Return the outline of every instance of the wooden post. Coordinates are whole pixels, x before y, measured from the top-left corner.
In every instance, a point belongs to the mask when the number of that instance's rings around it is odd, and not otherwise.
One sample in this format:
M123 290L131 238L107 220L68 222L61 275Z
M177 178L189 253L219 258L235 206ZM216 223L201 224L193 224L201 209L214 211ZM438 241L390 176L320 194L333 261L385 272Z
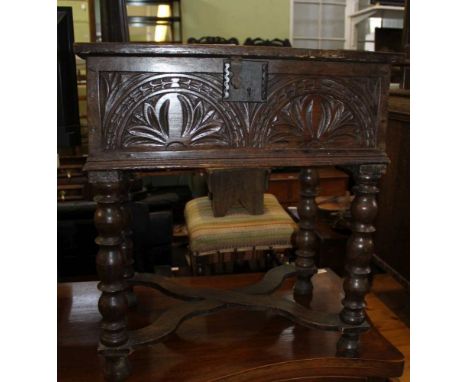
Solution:
M372 224L377 214L377 208L376 195L378 192L377 183L381 176L385 172L386 165L362 165L351 168L356 184L353 190L355 195L354 199L351 206L352 222L352 233L347 243L346 266L347 275L344 281L343 287L345 294L343 301L343 309L340 314L341 319L346 323L356 325L362 324L365 320L365 296L369 290L370 261L374 252L373 233L375 229ZM354 345L347 344L348 349L358 346L358 338L357 336Z
M124 277L126 262L125 256L122 252L123 234L126 220L122 209L122 173L118 171L102 171L100 172L90 172L89 177L90 182L94 187L97 206L94 219L98 235L95 242L100 246L96 259L97 269L100 280L98 287L102 293L98 303L98 308L102 316L99 352L105 358L105 375L107 379L114 381L124 380L130 373L130 366L128 360L128 350L120 348L128 342L126 314L128 305L126 294L127 286ZM119 346L119 350L113 349Z
M295 294L302 295L312 294L313 288L311 278L317 271L314 259L317 251L318 239L314 231L317 212L317 206L315 202L316 190L319 179L317 169L310 167L301 169L300 178L300 200L298 208L299 220L299 231L296 237L297 255L295 263L298 272L297 279L294 289Z

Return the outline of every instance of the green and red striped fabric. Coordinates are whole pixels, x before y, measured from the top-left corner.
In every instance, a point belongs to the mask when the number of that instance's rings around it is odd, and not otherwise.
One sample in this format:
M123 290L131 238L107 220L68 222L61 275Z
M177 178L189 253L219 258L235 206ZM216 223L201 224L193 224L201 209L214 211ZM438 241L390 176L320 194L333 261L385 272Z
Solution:
M264 213L260 215L251 215L239 204L231 208L226 216L214 218L210 200L206 197L196 198L187 203L185 209L185 216L189 235L191 252L196 252L200 255L206 255L218 252L231 252L235 250L241 251L250 250L254 247L258 250L272 248L277 249L290 248L292 235L296 229L296 224L272 194L264 194Z

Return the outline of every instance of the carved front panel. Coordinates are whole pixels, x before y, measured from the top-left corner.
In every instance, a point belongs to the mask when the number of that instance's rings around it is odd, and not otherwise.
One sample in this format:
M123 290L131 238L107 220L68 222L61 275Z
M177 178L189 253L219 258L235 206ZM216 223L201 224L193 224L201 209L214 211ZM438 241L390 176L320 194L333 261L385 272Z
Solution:
M186 74L118 72L100 72L100 84L102 149L109 151L137 151L192 150L220 148L259 148L266 149L289 148L354 148L375 148L380 116L381 77L339 77L335 78L303 75L270 74L268 78L267 103L243 102L226 102L222 100L223 75L202 73Z

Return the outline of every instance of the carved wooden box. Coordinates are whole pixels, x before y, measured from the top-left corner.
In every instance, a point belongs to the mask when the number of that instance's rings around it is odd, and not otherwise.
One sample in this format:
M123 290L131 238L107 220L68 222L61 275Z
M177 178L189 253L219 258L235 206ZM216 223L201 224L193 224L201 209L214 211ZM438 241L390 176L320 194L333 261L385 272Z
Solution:
M77 54L87 59L88 78L89 146L88 170L180 167L262 167L370 163L383 163L387 161L384 149L386 118L386 102L389 85L389 63L395 59L395 55L345 51L314 51L301 49L260 47L158 45L104 43L100 44L76 44Z
M391 61L399 59L396 55L339 51L319 51L285 48L258 47L207 46L101 43L77 45L77 53L87 60L89 137L89 155L86 166L95 189L97 206L95 217L99 250L96 262L101 281L98 308L103 317L99 350L105 359L105 372L108 380L121 381L130 374L128 355L141 346L162 341L186 319L233 307L265 311L280 315L306 327L337 331L341 334L336 344L337 358L318 357L320 363L329 358L333 368L318 376L369 376L396 376L398 372L385 370L392 362L401 370L402 358L399 354L394 361L374 361L376 356L360 358L361 335L370 328L365 315L365 295L369 288L370 260L373 253L372 222L377 213L377 184L388 160L384 150L387 100ZM294 264L285 264L269 271L259 283L232 291L209 288L183 288L171 279L152 274L135 274L133 266L129 200L130 170L174 168L261 168L278 166L303 167L300 174L299 229L294 239L297 247ZM296 276L294 295L311 300L313 291L312 280L317 270L314 260L318 238L314 232L316 211L315 198L318 181L317 165L344 165L353 175L355 196L351 210L353 222L351 235L347 245L346 276L343 283L342 311L329 313L306 308L302 304L271 295L287 277ZM172 297L188 301L161 315L150 325L136 330L127 330L127 305L136 301L132 287L137 285L155 288Z

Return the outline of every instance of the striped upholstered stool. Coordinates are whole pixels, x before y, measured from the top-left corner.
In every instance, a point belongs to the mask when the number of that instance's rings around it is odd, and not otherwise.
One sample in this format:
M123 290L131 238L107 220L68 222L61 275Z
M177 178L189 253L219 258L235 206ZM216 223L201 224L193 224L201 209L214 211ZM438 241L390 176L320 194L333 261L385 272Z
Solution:
M194 199L187 203L185 209L185 217L188 231L191 260L193 274L197 273L198 256L214 255L235 254L240 252L264 250L284 250L292 247L292 236L296 228L296 224L272 194L264 194L264 213L260 215L250 215L241 205L234 205L224 217L214 217L211 202L207 196Z

